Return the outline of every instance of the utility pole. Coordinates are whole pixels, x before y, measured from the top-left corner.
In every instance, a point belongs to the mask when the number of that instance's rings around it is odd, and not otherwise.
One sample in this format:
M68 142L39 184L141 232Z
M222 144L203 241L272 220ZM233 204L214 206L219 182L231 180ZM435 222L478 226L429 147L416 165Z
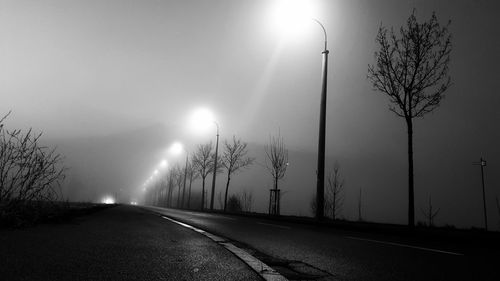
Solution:
M483 200L484 218L485 230L488 231L487 216L486 200L485 191L484 172L484 168L486 165L486 160L481 157L480 160L480 162L473 162L473 165L480 165L481 169L481 176L482 186Z

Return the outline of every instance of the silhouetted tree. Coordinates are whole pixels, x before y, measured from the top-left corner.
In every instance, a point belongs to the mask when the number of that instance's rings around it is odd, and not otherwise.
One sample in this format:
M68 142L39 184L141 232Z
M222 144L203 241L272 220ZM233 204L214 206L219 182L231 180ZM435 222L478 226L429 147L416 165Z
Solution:
M179 187L178 188L177 198L177 202L176 207L179 208L181 207L180 202L181 204L181 196L182 198L181 190L183 186L184 178L184 168L182 167L178 164L177 164L173 167L172 171L173 170L172 174L174 177L175 186Z
M228 191L231 178L233 174L243 168L247 167L253 163L254 159L246 156L247 152L247 143L242 142L233 135L232 143L227 142L229 141L224 141L224 150L223 154L221 158L222 164L226 170L227 174L227 178L226 185L224 201L224 210L226 212Z
M196 169L202 180L202 190L201 209L204 210L205 196L205 181L207 176L213 171L212 144L211 142L205 144L199 145L193 156L193 161L194 169Z
M266 160L266 166L273 178L274 190L274 198L269 198L274 200L274 208L270 211L274 214L280 214L279 206L280 206L279 202L280 198L279 197L278 184L279 180L283 179L285 175L288 164L288 151L284 143L283 137L279 133L277 137L274 136L270 137L269 144L265 146Z
M30 128L26 133L16 129L11 131L4 128L4 122L10 113L0 118L0 206L7 209L16 208L16 205L44 201L54 201L60 198L61 194L60 189L60 185L65 177L65 169L62 162L62 156L54 150L40 144L41 133L35 135Z
M342 195L345 181L341 176L340 171L340 165L337 163L335 163L333 170L328 176L327 185L328 183L327 189L325 209L329 209L331 211L332 217L335 220L339 214L342 208L344 200L343 193Z
M188 167L189 186L188 201L188 208L191 208L191 188L193 184L193 181L197 179L200 175L196 170L192 159L191 162Z
M245 189L246 190L243 190L241 197L240 195L240 199L242 206L242 210L245 212L251 212L253 201L253 194L252 190L249 190L249 191Z
M236 195L234 195L234 194L230 196L227 202L227 210L231 212L241 212L242 210L242 206L240 198Z
M219 208L221 211L224 207L224 202L223 195L222 191L219 191L218 194L218 198L217 196Z
M429 194L428 206L427 210L425 210L421 209L422 212L427 221L427 225L430 227L434 226L434 219L438 214L440 210L439 207L437 210L433 209L432 203L431 201L431 197Z
M168 180L168 187L167 200L168 204L167 205L168 207L172 207L173 193L175 187L176 179L178 177L177 173L178 167L174 166L169 170L167 174Z
M439 23L434 12L428 22L418 23L414 11L408 19L405 27L401 27L399 37L391 27L389 35L387 28L380 26L376 40L380 47L379 51L375 53L376 65L368 65L368 79L372 82L374 89L389 96L390 102L389 110L405 120L407 126L408 142L408 188L409 192L408 217L408 226L413 227L415 218L414 207L413 143L413 118L422 117L427 113L433 111L440 104L445 92L451 84L451 79L448 75L448 65L450 60L451 46L451 36L448 29L450 23L443 27Z

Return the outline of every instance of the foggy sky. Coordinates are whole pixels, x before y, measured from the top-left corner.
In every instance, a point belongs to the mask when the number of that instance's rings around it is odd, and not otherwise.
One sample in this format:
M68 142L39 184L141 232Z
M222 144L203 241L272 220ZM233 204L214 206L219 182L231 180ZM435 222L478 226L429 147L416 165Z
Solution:
M193 109L202 106L213 110L221 127L221 139L229 139L234 134L251 144L251 155L264 162L262 147L271 135L280 131L291 151L289 172L282 188L288 191L282 202L283 213L310 215L308 198L314 195L321 65L323 39L321 29L312 23L305 33L289 38L282 37L272 25L271 1L184 1L1 1L0 7L0 115L13 110L7 125L18 128L32 127L43 132L47 142L57 144L71 169L68 179L75 188L67 192L75 200L95 200L106 193L119 193L126 199L136 196L137 191L164 156L165 150L173 141L181 141L191 150L198 144L215 138L212 134L194 135L186 127L188 116ZM442 24L450 20L453 48L450 69L453 84L439 108L415 123L415 188L417 221L429 195L441 212L435 221L440 225L482 226L480 178L479 167L471 165L482 156L487 159L486 178L489 214L492 226L500 220L495 210L495 196L500 196L498 173L500 158L498 72L500 43L498 38L500 5L495 1L325 1L312 1L317 8L317 17L327 28L330 54L327 113L327 168L338 160L346 180L346 201L343 213L348 220L356 217L357 194L362 188L365 219L376 221L405 223L407 198L406 128L403 120L388 111L388 101L385 95L373 91L366 77L368 64L374 63L375 37L380 24L400 28L415 7L418 20L428 19L434 10ZM235 177L230 190L236 192L244 188L256 190L256 207L265 210L271 177L257 164ZM218 185L222 188L224 176L220 174Z

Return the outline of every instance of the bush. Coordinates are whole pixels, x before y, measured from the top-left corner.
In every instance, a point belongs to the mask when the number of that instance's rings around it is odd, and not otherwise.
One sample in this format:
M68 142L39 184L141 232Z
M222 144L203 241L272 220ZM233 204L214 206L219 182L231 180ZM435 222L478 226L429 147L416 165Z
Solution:
M0 218L8 220L16 221L20 218L26 218L37 219L38 213L36 210L41 208L44 203L58 200L61 196L59 188L65 177L64 173L65 169L62 164L62 156L53 149L43 146L39 142L41 134L34 134L31 129L25 133L18 129L10 131L4 128L4 122L9 114L0 119Z
M228 199L227 206L227 210L231 212L241 212L242 210L242 206L240 198L236 195L231 195Z

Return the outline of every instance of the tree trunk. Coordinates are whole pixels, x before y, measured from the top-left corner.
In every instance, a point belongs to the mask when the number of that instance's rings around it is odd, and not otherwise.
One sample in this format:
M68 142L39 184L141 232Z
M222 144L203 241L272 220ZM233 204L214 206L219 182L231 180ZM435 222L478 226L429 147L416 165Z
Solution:
M188 209L190 209L190 203L191 195L191 191L193 179L193 173L191 173L190 178L189 186L188 197Z
M410 116L407 120L408 136L408 201L409 199L408 206L408 227L413 228L415 224L414 221L415 217L414 212L414 185L413 152L413 133L412 120Z
M205 209L204 208L205 196L205 177L203 177L202 180L202 189L201 204L201 210Z
M228 173L227 180L225 193L224 208L224 212L226 212L227 202L228 189L230 181L230 176Z
M274 198L275 202L274 206L275 208L275 215L279 215L280 211L279 208L279 204L278 199L279 201L278 192L278 179L276 176L275 181L275 194Z
M332 209L332 217L334 221L336 218L336 199L337 193L335 189L336 188L335 186L333 192Z

